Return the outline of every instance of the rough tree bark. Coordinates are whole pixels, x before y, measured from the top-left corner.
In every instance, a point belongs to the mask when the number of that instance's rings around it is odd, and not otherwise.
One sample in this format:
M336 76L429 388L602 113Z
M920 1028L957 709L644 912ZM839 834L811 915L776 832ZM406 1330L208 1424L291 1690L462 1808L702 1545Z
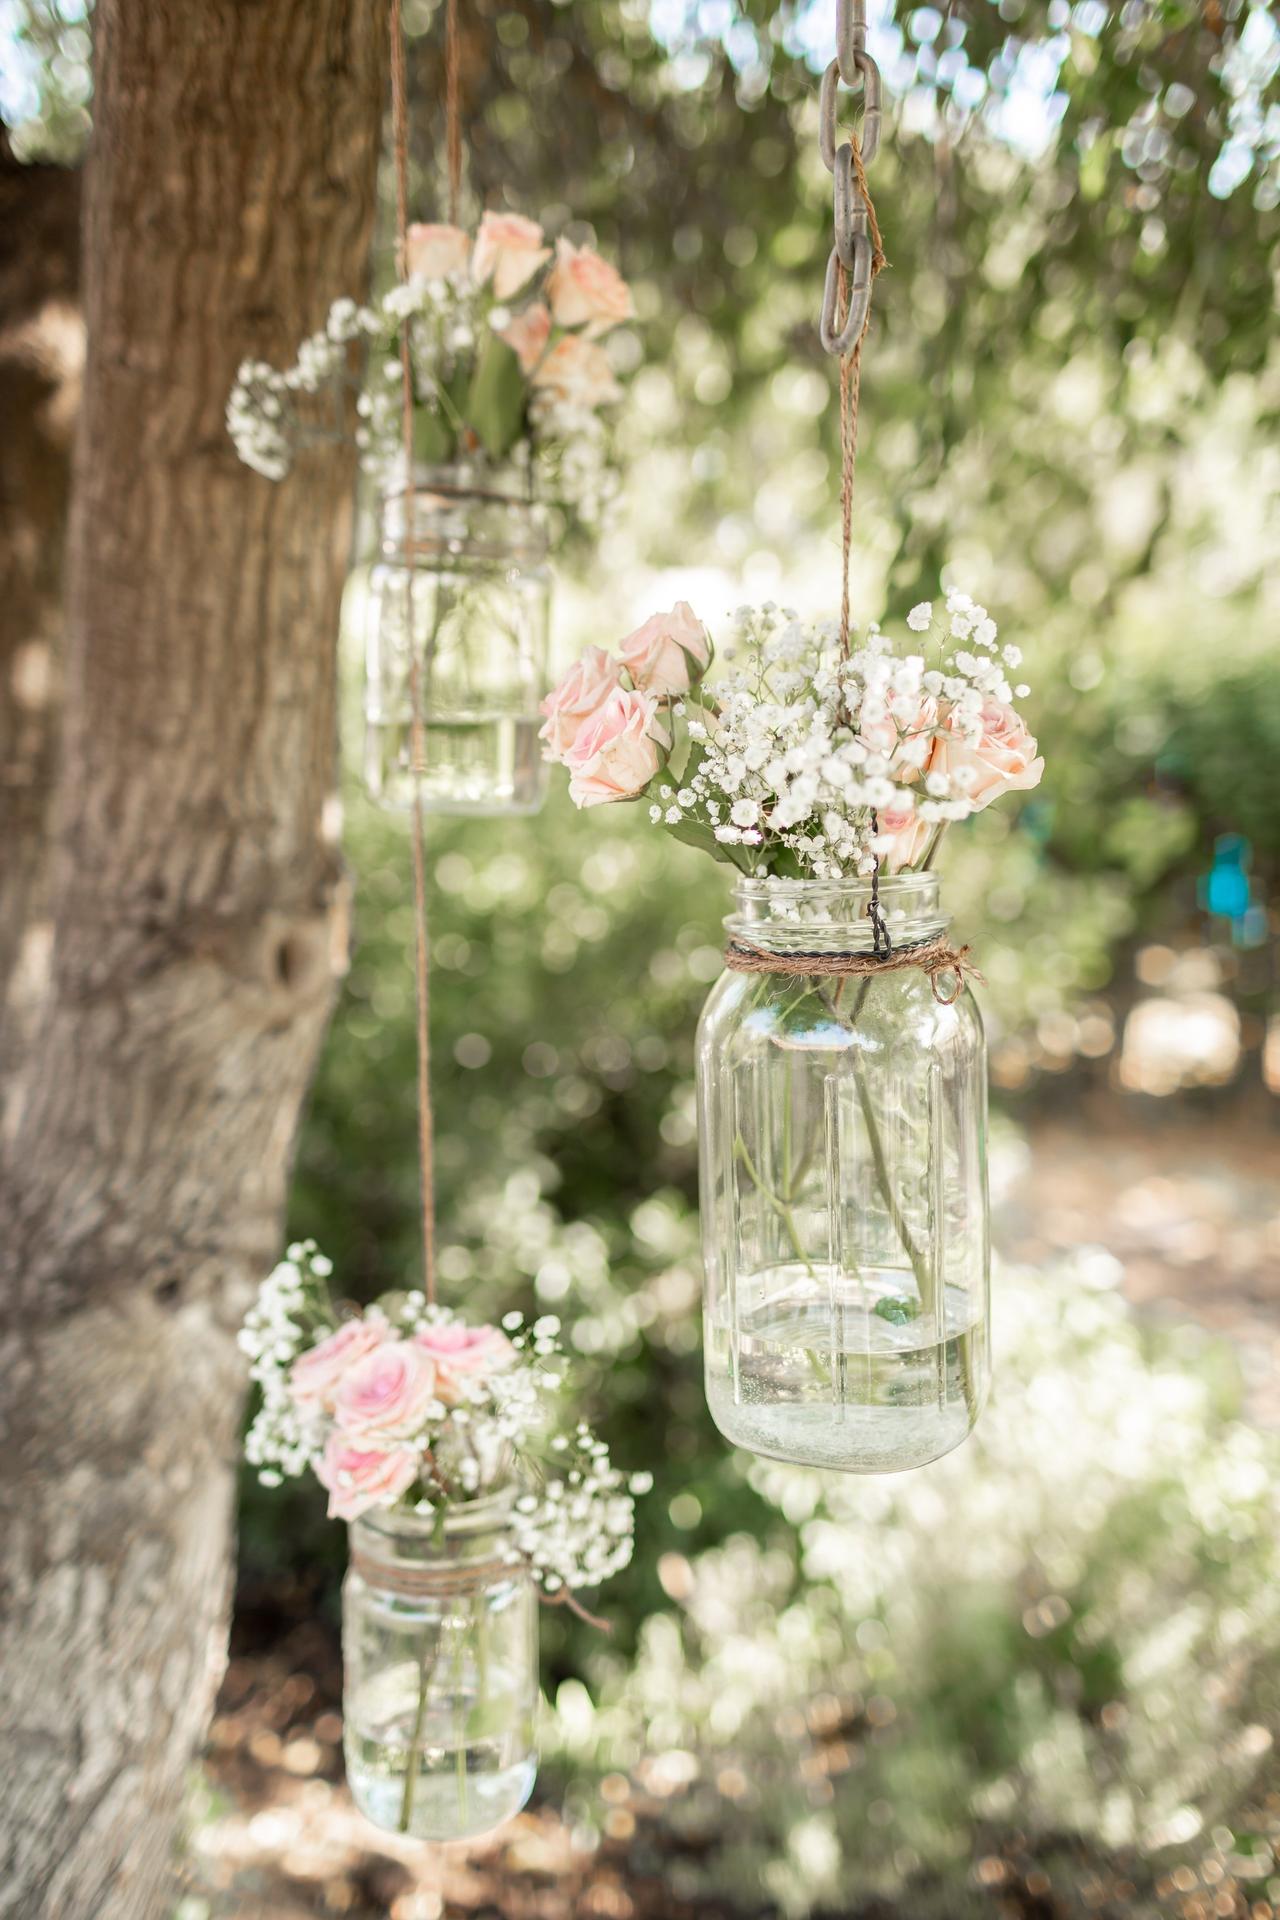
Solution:
M385 72L386 0L97 0L95 138L87 170L82 266L88 342L68 544L66 681L50 895L53 947L40 1021L8 1087L0 1194L0 1742L0 1913L42 1920L150 1920L171 1910L165 1886L185 1771L202 1730L223 1658L240 1375L233 1335L249 1289L277 1248L292 1135L346 950L344 892L335 840L335 633L350 532L351 460L314 454L279 488L238 465L222 425L226 393L245 354L285 355L339 292L359 292L367 272Z

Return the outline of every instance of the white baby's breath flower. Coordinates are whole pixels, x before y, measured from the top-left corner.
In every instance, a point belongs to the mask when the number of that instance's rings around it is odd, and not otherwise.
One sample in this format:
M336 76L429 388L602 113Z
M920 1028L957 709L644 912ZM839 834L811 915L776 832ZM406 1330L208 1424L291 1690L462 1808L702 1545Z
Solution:
M932 604L928 602L922 602L916 604L907 615L907 625L913 632L925 632L932 625L933 613Z

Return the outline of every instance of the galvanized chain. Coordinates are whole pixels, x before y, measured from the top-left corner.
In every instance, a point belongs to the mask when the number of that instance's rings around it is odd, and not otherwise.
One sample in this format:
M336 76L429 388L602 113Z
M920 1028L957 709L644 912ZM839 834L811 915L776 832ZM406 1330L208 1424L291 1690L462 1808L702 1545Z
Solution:
M836 55L822 77L819 108L819 147L824 166L834 177L834 243L827 264L819 331L825 351L842 358L852 352L863 335L869 313L872 282L882 260L872 206L866 190L865 169L874 162L881 138L882 86L878 65L866 49L866 0L837 0ZM863 113L860 135L837 145L837 91L840 83L861 90ZM849 276L847 309L841 314L841 271Z

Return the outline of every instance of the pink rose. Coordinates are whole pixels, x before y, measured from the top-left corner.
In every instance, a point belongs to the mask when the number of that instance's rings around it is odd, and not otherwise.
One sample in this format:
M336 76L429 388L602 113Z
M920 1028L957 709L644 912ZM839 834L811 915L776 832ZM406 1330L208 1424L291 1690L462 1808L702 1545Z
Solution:
M545 742L544 759L562 762L584 723L598 711L620 680L620 663L598 646L589 646L549 695L542 701L539 710L546 718L538 736Z
M317 1476L329 1492L328 1517L351 1521L373 1506L390 1506L411 1486L420 1473L420 1456L411 1448L397 1447L384 1451L369 1446L336 1428L330 1433L321 1462L316 1468Z
M551 315L544 304L536 301L521 313L515 316L507 326L499 331L499 336L516 354L523 371L528 374L536 367L546 348L551 330Z
M974 811L981 811L1004 792L1030 790L1039 784L1045 763L1037 753L1037 742L1013 708L997 700L986 700L981 710L982 735L974 741L966 737L954 709L943 722L943 729L935 738L925 771L954 775L961 767L971 769L974 779L965 791Z
M494 295L499 300L507 300L522 289L550 256L550 249L543 245L543 230L537 222L519 215L486 212L482 218L475 242L472 258L472 270L475 281L482 285L492 278Z
M656 718L657 702L650 694L616 687L595 713L583 723L563 760L570 771L570 796L580 808L633 798L648 784L660 765L658 739L667 744Z
M919 778L932 753L935 732L939 724L939 705L935 698L925 695L914 715L900 724L901 732L890 754L894 777L901 783L910 783Z
M313 1347L296 1358L290 1372L290 1389L295 1402L304 1406L318 1405L331 1409L335 1390L348 1369L357 1361L385 1342L389 1336L386 1323L354 1317L345 1322Z
M711 647L708 635L687 602L679 601L669 612L652 616L620 643L623 660L636 686L659 697L675 695L688 691L694 679L700 678L710 664Z
M899 738L897 725L891 717L886 715L878 720L861 722L857 738L870 755L879 755L885 761L890 760L897 748Z
M911 867L923 856L934 828L929 822L922 820L914 807L892 805L877 812L878 833L873 844L885 870L892 875Z
M585 338L592 339L635 314L631 291L617 270L591 249L577 247L562 237L557 243L556 262L546 284L554 318L559 325L572 328L585 324Z
M431 1404L437 1397L434 1365L419 1347L396 1338L383 1343L347 1369L334 1396L333 1408L337 1424L352 1438L375 1440L409 1437L420 1428Z
M509 1365L514 1357L514 1349L504 1333L491 1326L469 1327L457 1321L425 1328L414 1335L414 1343L429 1355L435 1367L437 1396L447 1405L456 1405L463 1399L463 1384L467 1378L481 1379Z
M533 373L533 385L561 404L592 408L613 403L621 398L621 390L604 350L594 343L576 335L568 335L560 340Z
M409 226L407 236L407 266L410 275L427 280L441 280L466 269L471 249L470 237L457 226L432 223L416 223Z

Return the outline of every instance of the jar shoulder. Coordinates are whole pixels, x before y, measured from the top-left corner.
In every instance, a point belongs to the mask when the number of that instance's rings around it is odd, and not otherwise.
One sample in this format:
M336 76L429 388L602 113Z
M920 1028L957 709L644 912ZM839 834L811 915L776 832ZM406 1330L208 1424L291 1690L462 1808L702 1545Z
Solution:
M739 1057L781 1049L794 1057L804 1051L828 1056L846 1051L867 1055L916 1048L924 1052L984 1056L985 1032L980 1008L968 985L950 1006L937 1001L928 977L916 969L878 976L808 976L798 981L793 977L726 972L710 991L698 1021L697 1046L701 1064L728 1051Z

